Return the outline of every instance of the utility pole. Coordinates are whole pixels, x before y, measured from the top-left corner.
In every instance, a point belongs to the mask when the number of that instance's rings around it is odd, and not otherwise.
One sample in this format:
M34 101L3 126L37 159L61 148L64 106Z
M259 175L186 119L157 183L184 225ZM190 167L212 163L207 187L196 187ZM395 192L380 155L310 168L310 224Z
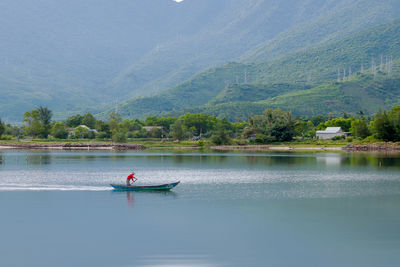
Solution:
M386 58L385 70L388 75L389 71L389 65L387 64L389 64L388 60L389 62L387 54L385 58Z
M388 73L389 77L392 77L392 73L393 63L393 58L391 54L389 61L389 69Z
M349 81L351 78L352 73L351 66L349 66L349 67Z
M371 66L371 71L374 77L374 81L376 78L376 65L374 59L372 59Z

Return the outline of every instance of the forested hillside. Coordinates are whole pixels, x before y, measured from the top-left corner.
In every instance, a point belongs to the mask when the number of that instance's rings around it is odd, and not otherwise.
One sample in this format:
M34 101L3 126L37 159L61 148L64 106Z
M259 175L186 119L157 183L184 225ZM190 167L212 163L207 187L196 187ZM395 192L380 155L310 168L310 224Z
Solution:
M400 1L392 0L387 1L343 1L339 3L333 8L332 4L337 1L329 1L317 3L307 3L310 5L321 5L321 9L328 9L331 11L317 16L283 32L273 39L259 46L242 57L242 60L249 62L260 62L276 58L276 55L280 55L301 50L326 43L327 41L338 40L351 33L355 33L359 31L373 26L384 17L390 20L398 18L398 16L392 16L392 9L396 10L400 8ZM339 25L347 25L342 27Z
M400 57L400 20L396 20L386 24L371 28L338 41L334 41L322 46L301 51L271 62L246 64L238 63L232 63L219 67L210 69L167 91L155 96L136 99L122 105L121 109L124 116L142 117L148 115L153 115L174 110L179 113L179 110L193 110L193 108L208 104L208 106L200 109L216 115L227 116L227 111L222 108L216 113L217 108L214 104L226 103L230 107L244 112L243 116L256 108L252 108L250 102L262 101L279 95L283 95L291 91L301 94L304 89L313 87L315 88L332 86L332 81L345 80L350 76L363 70L371 72L372 66L388 74L390 61ZM390 69L392 73L398 73L396 60ZM364 78L360 78L359 87L367 86L370 80L360 83ZM346 106L337 104L338 112L346 110ZM274 102L274 106L280 106L286 107L284 102ZM231 102L247 102L242 104L228 104ZM376 108L367 109L367 111L376 112ZM327 92L315 89L323 95ZM312 108L312 102L308 102L308 108ZM388 75L379 78L384 80ZM339 96L341 92L335 91ZM317 108L315 112L321 111ZM250 109L246 113L245 109ZM384 107L383 103L378 101Z
M291 111L296 116L308 116L327 115L340 116L345 112L353 115L363 110L364 114L371 114L375 113L381 109L387 109L400 104L400 76L389 78L385 73L379 73L374 81L373 74L361 74L353 75L351 80L338 82L328 82L310 89L295 91L266 99L262 101L251 101L229 102L217 104L207 104L200 107L189 108L190 107L163 113L162 116L178 116L187 113L203 113L213 115L233 121L237 121L246 120L250 115L261 114L266 108L278 108ZM400 63L398 60L396 64Z
M295 51L325 43L331 40L341 39L352 33L399 17L400 11L400 4L392 0L340 0L336 1L324 0L299 1L293 0L285 1L277 0L234 0L225 5L221 5L221 10L214 19L196 34L173 42L144 56L139 62L132 65L114 80L112 85L116 89L135 93L163 91L176 85L211 65L223 64L231 60L249 62L258 62L267 59L275 59ZM187 4L197 2L190 0L181 2Z
M53 1L3 0L0 6L0 93L6 97L0 99L0 116L8 121L19 120L24 110L43 105L49 106L60 119L70 112L85 111L89 110L94 112L136 96L144 96L163 91L188 79L200 71L232 61L256 61L280 57L304 47L311 47L336 39L340 39L358 30L392 20L398 16L400 9L398 1L390 0L312 0L308 1L256 0L186 0L180 3L169 0L123 0ZM239 83L254 83L253 79L255 64L244 65L238 64L235 71L222 79L216 78L219 87L233 84L237 79ZM192 90L207 88L203 94L214 97L215 88L210 88L206 81L199 87L195 86ZM277 83L292 83L276 78ZM200 105L205 103L205 97L198 101ZM180 106L172 102L171 107ZM137 113L130 111L125 114Z

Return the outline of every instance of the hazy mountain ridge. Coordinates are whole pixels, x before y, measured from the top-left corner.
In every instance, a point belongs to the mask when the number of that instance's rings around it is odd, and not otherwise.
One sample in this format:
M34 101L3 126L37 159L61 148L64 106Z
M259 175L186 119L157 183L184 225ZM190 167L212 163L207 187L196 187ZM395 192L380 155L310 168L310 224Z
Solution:
M252 113L258 107L265 107L267 102L276 107L275 103L267 101L256 105L252 108L250 103L268 99L274 97L279 98L278 94L284 96L288 91L303 93L307 82L309 87L332 86L330 81L338 79L338 68L342 79L345 71L355 73L360 71L362 64L365 70L371 67L372 58L376 65L380 65L380 55L384 64L389 57L400 58L400 20L396 20L386 24L374 27L355 34L340 41L334 41L326 45L299 52L271 62L246 64L238 63L232 63L206 71L175 87L155 97L141 98L123 104L121 111L124 116L142 117L147 115L168 114L180 114L187 111L197 112L201 111L220 116L226 116L232 118L238 117L237 112L231 109L242 110L244 115L248 113L244 109L245 105ZM280 93L267 91L270 95L266 95L261 92L263 87L277 87ZM288 90L279 87L279 84L289 84ZM245 103L238 105L237 101L241 98ZM376 109L365 108L366 111L376 112ZM248 95L253 96L243 98L243 91ZM229 116L229 109L233 112L235 116ZM394 70L397 74L397 65L394 65ZM315 90L323 95L324 91ZM225 104L225 108L220 108L221 104ZM378 93L377 99L383 98ZM311 103L307 103L307 107L310 108ZM340 110L345 111L344 105ZM319 108L315 112L322 112ZM387 104L382 104L383 109ZM282 101L281 107L285 107ZM293 111L299 114L298 110ZM363 83L365 87L368 83Z
M219 65L229 61L239 59L250 62L281 57L286 54L307 47L311 47L333 39L340 39L353 32L397 18L400 11L400 5L392 0L377 1L365 0L318 1L314 0L304 1L245 0L229 2L231 12L221 13L215 23L206 26L195 35L172 43L143 57L141 61L133 65L114 80L111 86L119 90L129 91L132 96L144 91L149 94L162 91L190 78L196 73L212 65ZM265 50L261 56L259 50L255 49L261 45L268 50L268 58ZM149 77L148 69L154 70ZM269 51L271 47L276 47Z
M310 42L310 47L336 32L338 36L344 34L340 29L351 27L351 32L368 25L386 21L400 13L397 1L353 0L310 0L306 1L256 0L186 0L180 3L167 0L118 0L58 1L42 0L38 2L25 0L5 0L0 4L0 93L8 97L0 99L0 116L7 121L20 121L24 111L43 105L53 109L58 118L64 117L68 112L87 111L97 112L105 109L104 105L113 105L130 97L153 94L174 86L188 79L200 71L234 60L270 41L281 40L284 33L303 33L299 27L306 24L314 27L312 33L321 37ZM235 77L218 78L218 90L225 87L225 81L244 80L244 73L248 68L247 83L254 83L252 68L259 66L252 64L236 65ZM334 10L339 15L342 9L343 21L332 26L329 34L323 30L333 21L317 19L329 16ZM295 39L288 39L287 49L274 53L272 57L279 57L291 51ZM198 105L208 102L202 95L216 96L214 88L207 88L200 96ZM356 9L350 14L347 10L357 4L368 8ZM174 97L170 95L171 108L183 106L174 104Z
M260 62L276 58L279 55L295 52L305 48L314 47L330 41L341 39L350 34L353 34L361 30L395 19L399 17L394 10L400 10L400 2L395 0L384 0L382 1L342 1L336 5L332 4L337 1L327 1L324 3L319 3L322 5L321 10L330 11L325 12L293 27L281 33L275 38L261 45L255 49L242 56L241 59L246 62Z

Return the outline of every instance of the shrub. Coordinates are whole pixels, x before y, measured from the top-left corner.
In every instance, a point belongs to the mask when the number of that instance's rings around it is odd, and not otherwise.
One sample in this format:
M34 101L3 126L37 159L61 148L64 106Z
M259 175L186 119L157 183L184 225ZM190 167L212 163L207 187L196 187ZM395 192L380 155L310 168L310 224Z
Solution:
M8 135L2 135L1 137L0 135L0 140L11 140L14 138L12 136Z
M374 136L369 136L367 137L360 142L365 143L372 143L381 142L383 141L378 139Z
M331 139L334 141L343 140L347 137L344 135L340 136L336 136Z
M111 137L110 134L111 133L103 132L99 132L97 135L97 139L107 139Z
M113 134L112 138L113 142L119 143L123 143L127 142L126 134L122 132L115 132L117 133Z

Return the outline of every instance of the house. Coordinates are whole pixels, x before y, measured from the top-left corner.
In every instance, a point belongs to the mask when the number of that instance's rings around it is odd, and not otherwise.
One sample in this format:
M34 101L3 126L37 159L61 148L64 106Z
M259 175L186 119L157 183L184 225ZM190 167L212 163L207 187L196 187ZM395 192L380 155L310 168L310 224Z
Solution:
M89 131L95 133L96 134L99 132L95 129L92 129L85 125L80 125L74 129L76 130L76 128L80 127L84 128Z
M161 126L143 126L143 130L144 129L148 132L149 132L154 129L158 129L162 130L164 128Z
M326 140L327 139L331 139L338 136L345 136L349 134L349 133L342 131L341 127L328 127L324 130L321 130L316 132L316 134L317 138Z

